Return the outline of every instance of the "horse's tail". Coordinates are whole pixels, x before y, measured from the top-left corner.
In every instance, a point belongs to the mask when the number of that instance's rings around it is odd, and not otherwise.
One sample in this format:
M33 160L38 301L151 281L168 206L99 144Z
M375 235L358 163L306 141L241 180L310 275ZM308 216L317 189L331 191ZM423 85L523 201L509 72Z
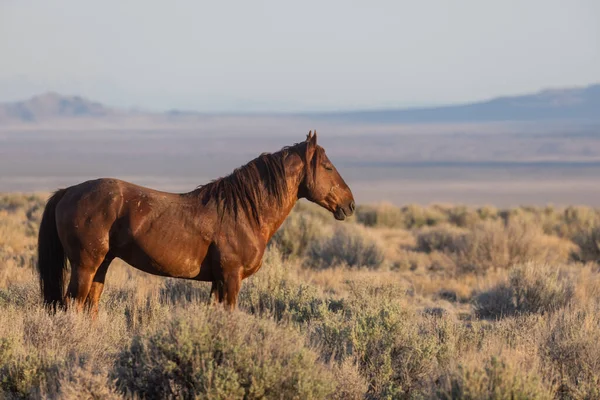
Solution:
M37 267L39 274L40 286L43 298L45 304L50 305L54 308L62 306L64 301L63 297L66 263L66 258L63 246L59 238L56 221L56 206L65 194L66 189L61 189L54 193L48 201L44 210L40 226L38 240L38 260Z

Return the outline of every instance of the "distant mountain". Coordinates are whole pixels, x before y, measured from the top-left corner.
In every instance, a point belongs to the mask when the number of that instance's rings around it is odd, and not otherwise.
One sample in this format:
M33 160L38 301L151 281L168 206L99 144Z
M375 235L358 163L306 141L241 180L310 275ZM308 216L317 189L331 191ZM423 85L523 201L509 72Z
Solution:
M314 114L313 116L321 119L351 122L374 123L415 123L438 122L470 122L513 121L538 121L564 119L591 120L600 121L600 83L582 88L550 89L535 94L518 96L496 98L492 100L463 105L410 109L397 109L366 111L340 112Z
M582 88L552 89L529 95L496 98L491 100L469 104L427 108L315 113L290 115L285 115L327 121L337 121L350 123L425 123L460 122L527 121L575 120L600 122L600 83ZM208 115L199 113L174 110L163 113L147 113L114 109L78 96L65 96L51 92L20 102L0 104L0 124L46 122L59 119L64 120L91 119L102 121L111 119L118 124L129 120L171 123L179 121L192 121Z
M104 117L114 114L114 110L106 107L99 103L88 100L78 96L64 96L53 92L49 92L44 94L36 96L28 100L12 103L0 104L0 122L10 121L31 122L36 122L59 118L97 117L98 118Z

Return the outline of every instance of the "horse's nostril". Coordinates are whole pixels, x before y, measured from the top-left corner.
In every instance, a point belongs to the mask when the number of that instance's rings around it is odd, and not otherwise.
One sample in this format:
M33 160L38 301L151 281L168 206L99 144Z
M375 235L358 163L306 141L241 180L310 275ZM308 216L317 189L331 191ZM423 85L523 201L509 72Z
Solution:
M350 210L353 212L355 209L355 202L353 201L352 200L349 206Z

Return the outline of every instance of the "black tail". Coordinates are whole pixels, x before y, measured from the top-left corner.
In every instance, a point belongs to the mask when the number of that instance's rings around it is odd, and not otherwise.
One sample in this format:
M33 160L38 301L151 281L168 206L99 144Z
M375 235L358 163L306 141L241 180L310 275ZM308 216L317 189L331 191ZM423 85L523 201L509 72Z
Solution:
M55 212L57 204L61 200L67 189L61 189L54 193L47 202L42 218L39 231L38 242L38 268L41 291L45 304L50 305L54 308L63 306L64 285L66 264L66 258L64 249L58 235Z

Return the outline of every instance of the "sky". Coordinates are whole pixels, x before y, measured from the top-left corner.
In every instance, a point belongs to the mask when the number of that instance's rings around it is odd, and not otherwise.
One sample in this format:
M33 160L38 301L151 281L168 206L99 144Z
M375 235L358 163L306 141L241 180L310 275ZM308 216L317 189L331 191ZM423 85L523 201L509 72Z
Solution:
M209 112L218 111L319 111L411 107L469 102L505 95L528 93L547 88L579 86L600 82L600 0L528 0L312 1L189 1L107 0L92 2L77 0L34 1L28 0L0 0L0 101L19 100L47 91L83 96L114 106L156 110L179 109Z

